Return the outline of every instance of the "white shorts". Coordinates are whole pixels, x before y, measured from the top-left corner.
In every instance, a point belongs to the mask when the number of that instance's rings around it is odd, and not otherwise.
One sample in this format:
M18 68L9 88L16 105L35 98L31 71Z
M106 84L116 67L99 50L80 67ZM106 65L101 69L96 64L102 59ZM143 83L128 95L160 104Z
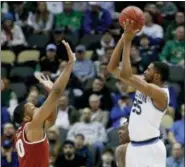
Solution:
M126 167L166 167L166 149L164 143L160 140L159 140L155 143L139 146L133 146L130 142L128 145L126 153Z

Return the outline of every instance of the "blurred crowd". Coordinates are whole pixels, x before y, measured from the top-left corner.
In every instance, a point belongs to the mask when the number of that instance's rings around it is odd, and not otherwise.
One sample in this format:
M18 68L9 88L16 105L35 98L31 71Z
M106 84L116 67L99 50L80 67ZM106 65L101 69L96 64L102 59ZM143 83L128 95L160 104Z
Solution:
M66 51L64 45L60 42L64 39L68 41L73 51L75 52L77 60L65 93L61 97L58 103L58 113L55 126L48 130L47 134L50 145L50 167L59 167L63 166L76 167L82 166L91 167L116 167L114 151L119 144L118 132L123 118L128 118L130 113L133 98L136 90L122 83L108 72L106 68L117 41L123 32L118 22L119 14L124 7L131 5L127 2L72 2L68 1L64 2L42 2L15 2L1 2L1 32L0 36L1 48L1 74L4 88L1 94L1 142L2 146L1 151L1 167L18 167L18 159L13 144L13 137L17 127L13 122L12 117L14 109L19 102L26 100L39 107L43 103L47 96L47 94L43 87L39 84L34 75L41 72L53 81L57 78L64 68L68 60ZM170 104L161 124L161 131L167 151L167 158L166 167L180 167L184 166L184 156L183 152L184 146L184 82L181 76L184 74L184 57L185 53L184 28L184 24L185 18L183 8L183 2L158 2L133 2L132 5L138 6L144 11L145 21L143 29L138 33L133 42L131 50L131 58L133 73L140 75L152 61L162 61L170 65L171 73L169 80Z

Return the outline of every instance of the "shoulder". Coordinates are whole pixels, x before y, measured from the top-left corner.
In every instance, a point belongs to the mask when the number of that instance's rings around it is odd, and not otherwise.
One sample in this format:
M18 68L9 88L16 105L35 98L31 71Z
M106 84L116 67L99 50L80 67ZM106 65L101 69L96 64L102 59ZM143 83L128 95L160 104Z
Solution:
M13 29L17 31L18 29L20 32L21 28L19 25L15 24L14 23Z
M153 24L153 28L162 29L163 30L161 26L157 24Z

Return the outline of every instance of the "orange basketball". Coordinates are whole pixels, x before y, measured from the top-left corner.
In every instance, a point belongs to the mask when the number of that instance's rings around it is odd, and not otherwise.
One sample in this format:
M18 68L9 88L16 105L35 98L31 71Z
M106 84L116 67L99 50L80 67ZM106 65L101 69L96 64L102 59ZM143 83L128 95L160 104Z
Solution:
M126 19L130 19L135 21L134 28L136 30L141 30L144 24L144 15L143 11L139 8L134 6L131 6L124 8L121 13L119 17L119 22L122 27L122 23L126 21Z

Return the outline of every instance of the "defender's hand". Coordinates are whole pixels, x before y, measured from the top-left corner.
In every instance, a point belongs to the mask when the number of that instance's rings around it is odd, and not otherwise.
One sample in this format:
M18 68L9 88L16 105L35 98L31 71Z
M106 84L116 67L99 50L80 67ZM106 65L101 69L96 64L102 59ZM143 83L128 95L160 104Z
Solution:
M67 51L68 56L69 60L69 62L75 62L76 60L75 54L73 53L68 43L69 42L67 42L64 40L62 40L62 42L64 45Z
M48 92L52 89L53 85L53 83L50 79L48 75L45 77L43 73L35 73L35 76L37 80L41 83Z

